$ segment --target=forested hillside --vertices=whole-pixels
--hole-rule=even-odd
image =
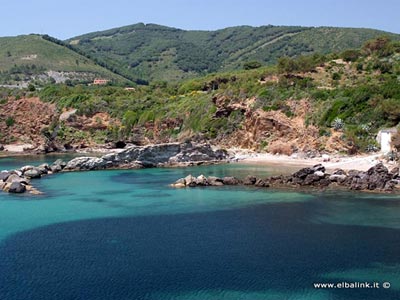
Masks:
[[[1,143],[19,140],[24,141],[36,139],[24,135],[39,134],[52,143],[68,148],[82,147],[113,142],[141,144],[191,140],[207,141],[228,147],[240,147],[289,154],[300,151],[321,151],[330,152],[341,151],[351,153],[373,151],[377,146],[375,138],[379,129],[398,126],[400,119],[400,43],[383,37],[367,42],[361,49],[347,50],[337,54],[300,56],[296,58],[282,57],[275,66],[246,70],[224,72],[179,82],[157,82],[127,90],[122,87],[110,86],[101,87],[81,85],[73,87],[52,84],[37,92],[3,90],[0,114],[3,119]],[[24,113],[17,109],[20,119],[14,119],[13,109],[22,105],[13,102],[22,97],[27,98],[37,96],[60,114],[68,112],[66,116],[59,119],[57,114],[40,130],[30,130],[26,128]]]
[[[284,56],[294,57],[300,55],[316,53],[326,53],[342,51],[346,49],[359,47],[368,40],[385,34],[394,39],[399,39],[398,35],[370,29],[320,27],[316,28],[292,26],[264,26],[258,27],[242,26],[213,31],[189,31],[152,24],[139,24],[86,34],[65,41],[75,48],[86,53],[109,68],[127,76],[134,80],[139,78],[146,81],[163,80],[167,81],[193,77],[219,71],[228,71],[243,68],[251,68],[263,65],[271,65],[277,62],[278,58]]]

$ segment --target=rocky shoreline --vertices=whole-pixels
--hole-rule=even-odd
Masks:
[[[266,178],[259,178],[249,175],[243,179],[232,177],[225,177],[221,178],[212,176],[206,177],[203,175],[196,177],[189,175],[187,177],[179,179],[174,183],[170,185],[175,188],[234,185],[241,185],[261,187],[277,187],[288,188],[311,187],[319,188],[340,187],[350,190],[365,191],[390,192],[400,191],[400,179],[399,168],[395,167],[390,172],[382,163],[378,163],[367,171],[351,170],[347,172],[341,169],[334,170],[331,174],[327,173],[325,168],[322,164],[318,164],[311,167],[303,168],[290,175],[271,176]]]
[[[31,179],[37,179],[44,176],[60,172],[80,171],[114,169],[131,169],[172,166],[185,166],[220,163],[227,161],[228,155],[226,151],[221,149],[214,149],[208,144],[180,143],[168,143],[162,144],[143,146],[132,146],[120,152],[116,153],[107,154],[100,157],[85,156],[75,158],[67,162],[60,159],[56,160],[53,164],[43,164],[39,166],[25,166],[17,170],[5,171],[0,171],[0,189],[6,192],[13,193],[21,193],[28,192],[32,194],[41,194],[41,192],[34,188],[31,184]]]
[[[34,188],[31,183],[31,179],[37,179],[47,175],[63,172],[114,169],[131,169],[173,166],[187,166],[228,162],[229,156],[227,151],[220,149],[214,149],[208,144],[180,143],[168,143],[164,144],[141,146],[131,146],[117,153],[106,154],[100,157],[90,156],[85,156],[74,158],[66,162],[60,159],[56,160],[53,164],[42,164],[38,166],[27,165],[17,170],[0,172],[0,190],[11,193],[20,193],[41,194],[41,192]],[[396,167],[389,171],[381,162],[366,171],[336,169],[328,174],[324,165],[319,164],[301,169],[290,175],[271,176],[266,178],[259,178],[250,175],[243,179],[232,177],[226,177],[222,178],[202,175],[196,177],[189,175],[176,181],[171,186],[179,188],[183,187],[241,185],[261,187],[277,187],[288,188],[311,187],[319,188],[340,187],[352,190],[386,192],[393,192],[400,191],[400,179],[399,168]]]

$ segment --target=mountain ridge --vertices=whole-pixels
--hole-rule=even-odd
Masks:
[[[96,76],[109,79],[119,84],[145,84],[158,81],[179,81],[218,72],[227,72],[245,67],[251,68],[264,65],[274,65],[281,56],[293,57],[319,53],[341,52],[347,49],[358,48],[368,40],[384,35],[388,36],[393,40],[400,40],[400,35],[372,29],[328,27],[277,26],[269,25],[254,27],[246,25],[229,27],[216,30],[187,30],[150,23],[138,23],[136,24],[88,33],[62,41],[47,35],[34,34],[0,38],[0,84],[15,84],[26,87],[30,83],[41,85],[51,82],[90,83]]]
[[[137,23],[130,25],[85,34],[64,40],[75,48],[90,53],[100,61],[112,68],[117,68],[123,75],[134,76],[150,81],[159,80],[180,80],[219,71],[228,71],[241,68],[246,62],[257,61],[262,65],[273,65],[281,55],[292,57],[306,54],[339,52],[352,48],[358,48],[368,40],[384,35],[388,36],[394,40],[398,40],[400,35],[373,29],[357,28],[286,26],[280,26],[266,25],[257,27],[247,26],[236,26],[215,30],[186,30],[154,24]],[[166,74],[165,69],[170,71]]]

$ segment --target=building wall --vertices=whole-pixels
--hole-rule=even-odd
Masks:
[[[381,137],[380,141],[381,147],[381,152],[383,153],[387,153],[391,151],[392,149],[391,142],[392,138],[392,134],[389,132],[381,132]]]

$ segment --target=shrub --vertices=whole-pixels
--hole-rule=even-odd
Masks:
[[[335,80],[340,80],[341,79],[341,75],[338,73],[336,72],[332,74],[332,79]]]
[[[261,63],[257,61],[252,61],[244,63],[243,68],[246,70],[256,69],[261,67]]]
[[[7,127],[10,127],[14,125],[15,123],[15,121],[13,117],[9,116],[5,121]]]
[[[355,61],[359,58],[361,53],[359,52],[361,51],[357,50],[349,49],[351,50],[347,50],[341,53],[341,57],[342,57],[344,61],[350,62],[354,62]]]
[[[337,131],[342,130],[344,127],[344,121],[341,119],[337,117],[338,118],[335,118],[331,125],[332,128]]]

